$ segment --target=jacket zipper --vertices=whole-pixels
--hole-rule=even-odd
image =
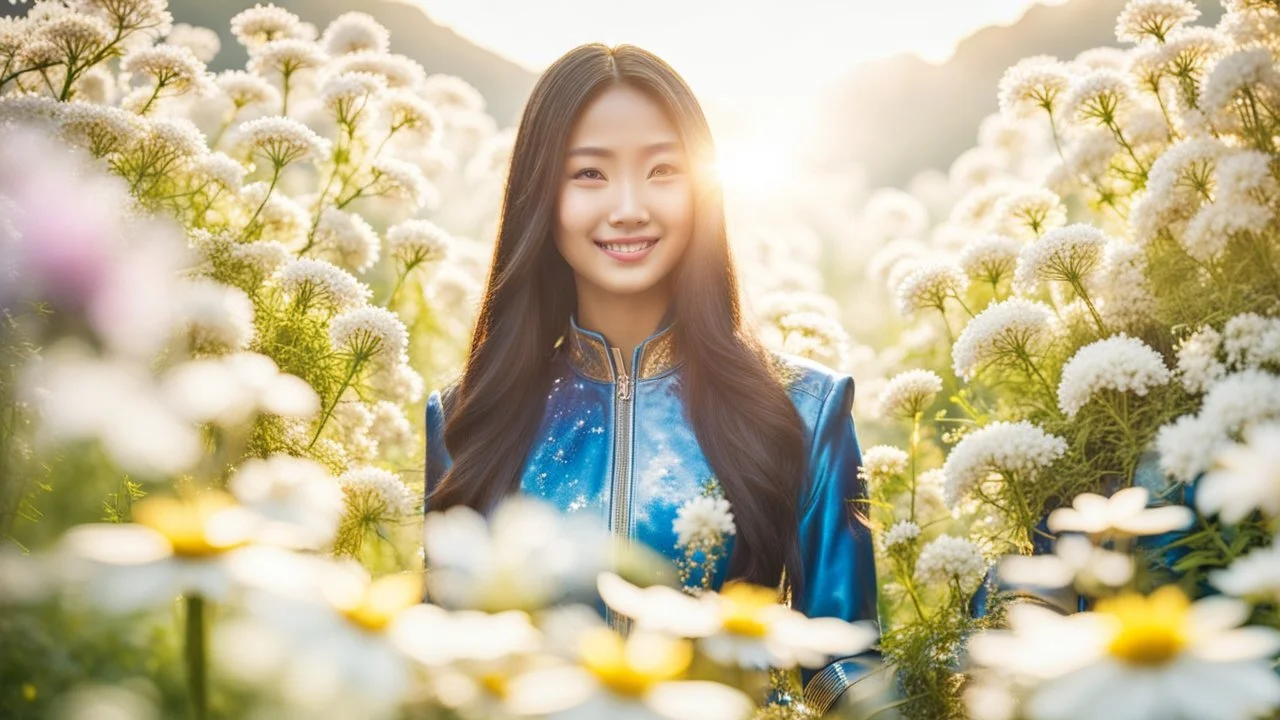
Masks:
[[[611,532],[620,545],[626,544],[630,538],[631,498],[631,453],[633,441],[633,420],[632,416],[633,390],[631,379],[627,374],[620,349],[611,347],[614,361],[616,381],[614,452],[614,462],[611,489]],[[614,630],[625,633],[629,624],[625,619],[608,608],[606,620]]]

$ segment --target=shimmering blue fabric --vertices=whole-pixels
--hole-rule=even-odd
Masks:
[[[811,617],[835,617],[851,620],[876,620],[876,581],[872,542],[867,528],[854,520],[850,500],[866,497],[865,487],[858,477],[861,454],[851,413],[855,382],[851,377],[799,356],[779,355],[799,372],[787,391],[804,423],[810,471],[803,488],[799,536],[805,579],[802,593],[792,599],[792,607]],[[525,463],[520,491],[549,501],[566,513],[589,513],[611,528],[615,452],[615,403],[619,402],[615,379],[620,371],[606,353],[608,381],[590,378],[563,343],[554,357],[544,416]],[[659,365],[657,374],[643,375],[653,367],[642,353],[672,329],[669,324],[635,349],[631,366],[642,374],[634,383],[632,462],[629,478],[631,500],[626,518],[628,535],[673,559],[679,557],[673,523],[680,505],[703,493],[704,484],[714,475],[686,418],[679,392],[683,366],[678,357]],[[430,393],[426,411],[427,458],[426,487],[430,493],[453,462],[443,442],[444,414],[441,390]],[[847,680],[834,692],[827,688],[824,708],[846,687],[867,671],[864,662],[833,663],[823,678],[842,669]],[[571,323],[571,333],[611,348],[604,337]],[[719,588],[726,578],[729,553],[720,563],[712,587]],[[815,675],[806,671],[804,681],[809,682]]]

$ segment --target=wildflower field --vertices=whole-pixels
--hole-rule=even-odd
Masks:
[[[615,555],[602,531],[517,497],[487,519],[464,509],[422,517],[424,393],[450,379],[465,352],[490,253],[514,130],[500,127],[473,86],[389,51],[389,30],[354,10],[322,28],[271,4],[236,14],[230,30],[250,56],[245,68],[212,73],[219,35],[174,20],[163,0],[34,0],[23,16],[0,20],[0,718],[811,718],[788,671],[877,647],[886,692],[836,710],[844,718],[1280,718],[1280,162],[1280,2],[1228,0],[1217,26],[1198,25],[1199,11],[1186,0],[1131,0],[1114,23],[1116,44],[1068,58],[1026,57],[990,89],[1001,105],[947,172],[822,208],[824,180],[813,178],[780,203],[730,203],[734,247],[755,321],[769,345],[851,372],[859,382],[855,412],[870,500],[850,509],[874,529],[880,586],[880,628],[802,616],[781,605],[773,589],[740,586],[695,595],[629,583],[629,569],[659,562],[645,552]],[[701,498],[684,507],[676,526],[690,563],[712,556],[734,520],[724,499]],[[577,600],[596,595],[636,625],[624,640]]]

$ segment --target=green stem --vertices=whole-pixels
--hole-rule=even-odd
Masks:
[[[196,720],[207,720],[208,710],[206,648],[208,631],[204,599],[197,595],[189,595],[186,599],[185,659],[187,668],[188,691],[192,709],[192,717]]]
[[[332,400],[326,408],[318,424],[314,435],[306,449],[309,450],[316,444],[325,426],[335,409],[342,395],[349,386],[361,367],[364,359],[358,356],[353,356],[347,373],[338,389],[335,393]]]
[[[268,202],[281,174],[282,166],[275,165],[272,179],[262,201],[245,227],[240,238],[241,243],[245,240],[257,219]]]

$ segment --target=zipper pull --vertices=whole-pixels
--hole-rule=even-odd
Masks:
[[[630,379],[626,372],[621,351],[617,348],[611,348],[614,356],[614,360],[617,377],[617,394],[618,398],[624,400],[629,399],[631,395]]]

